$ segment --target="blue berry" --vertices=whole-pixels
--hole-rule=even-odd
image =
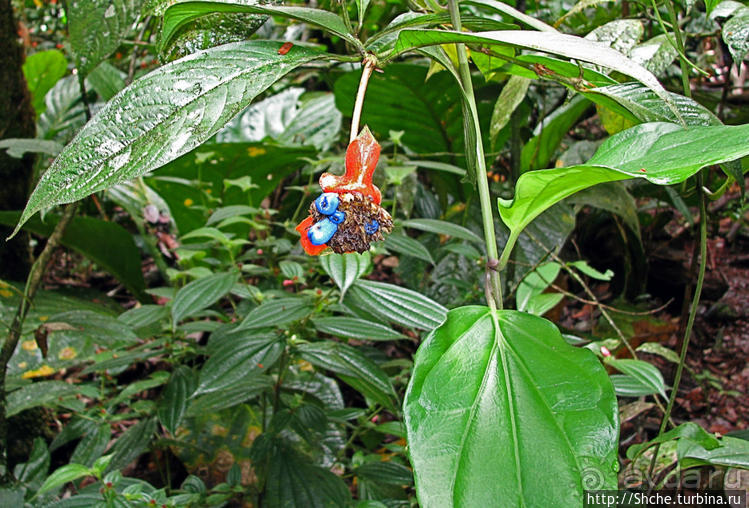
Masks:
[[[339,197],[337,193],[322,193],[315,201],[315,205],[318,212],[325,215],[330,215],[334,213],[337,209],[339,205]]]

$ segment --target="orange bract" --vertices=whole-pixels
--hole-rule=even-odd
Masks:
[[[380,155],[380,146],[366,126],[360,134],[348,147],[345,159],[345,174],[341,176],[324,173],[320,178],[319,182],[324,192],[335,192],[339,193],[352,192],[358,192],[369,198],[378,206],[381,202],[381,194],[378,188],[371,181]]]

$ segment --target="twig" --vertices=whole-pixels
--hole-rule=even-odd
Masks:
[[[5,385],[7,367],[20,339],[22,332],[22,326],[30,306],[40,286],[46,267],[49,262],[54,251],[61,239],[66,228],[75,215],[77,204],[73,203],[65,207],[64,212],[49,238],[43,250],[33,265],[28,277],[24,293],[24,298],[21,299],[7,338],[0,352],[0,446],[2,450],[0,454],[0,465],[6,470],[0,482],[4,485],[8,485],[15,481],[12,471],[8,467],[7,459],[8,445],[8,422],[6,414],[7,405]]]
[[[356,97],[356,100],[352,117],[350,137],[349,143],[353,142],[359,134],[359,126],[368,83],[372,73],[376,67],[377,63],[376,59],[372,56],[366,56],[363,61],[362,73]]]

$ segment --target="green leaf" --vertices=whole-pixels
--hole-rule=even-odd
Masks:
[[[356,47],[362,46],[358,39],[349,33],[343,20],[333,12],[305,7],[289,6],[261,5],[240,0],[212,0],[208,1],[184,1],[171,6],[165,11],[160,46],[166,45],[182,26],[204,15],[216,13],[250,13],[276,15],[314,25],[342,38]]]
[[[589,99],[596,103],[607,107],[611,106],[610,102],[601,99],[606,98],[610,99],[627,109],[623,111],[612,108],[626,116],[627,111],[631,112],[635,119],[641,122],[665,122],[678,123],[679,119],[674,114],[655,93],[638,83],[633,82],[592,88],[582,93]],[[679,94],[668,92],[671,99],[682,118],[687,125],[721,125],[721,121],[707,108],[693,99]]]
[[[29,91],[32,97],[32,104],[37,115],[41,115],[46,109],[45,99],[46,93],[67,73],[67,61],[63,53],[57,50],[47,50],[35,53],[27,57],[22,67]]]
[[[665,101],[678,117],[669,95],[655,77],[647,69],[616,51],[602,44],[575,36],[553,32],[513,31],[495,31],[470,34],[461,32],[421,29],[423,30],[405,30],[400,33],[395,48],[396,54],[430,45],[452,43],[481,44],[495,44],[515,46],[559,55],[569,58],[607,67],[634,78],[643,83]]]
[[[256,335],[234,332],[223,336],[219,342],[213,340],[208,344],[212,354],[200,370],[198,388],[194,391],[193,396],[214,392],[230,386],[252,373],[262,372],[270,368],[280,356],[285,344],[273,335]]]
[[[521,169],[524,173],[530,169],[538,169],[546,167],[562,141],[572,127],[591,105],[584,97],[577,95],[568,103],[557,109],[540,123],[535,136],[528,141],[523,147],[521,155]]]
[[[365,280],[359,280],[351,288],[346,299],[346,303],[350,302],[371,314],[385,321],[392,322],[405,327],[429,330],[437,327],[444,321],[447,311],[442,305],[417,292],[390,284]]]
[[[297,45],[285,55],[278,55],[280,43],[261,41],[248,41],[224,45],[194,54],[166,65],[137,80],[114,97],[78,134],[43,175],[31,196],[16,231],[32,215],[43,208],[80,199],[92,193],[144,174],[188,152],[209,138],[259,94],[284,75],[298,66],[320,57],[321,53]]]
[[[609,269],[607,269],[606,272],[601,272],[589,265],[587,261],[581,260],[577,261],[568,263],[568,265],[575,268],[584,274],[594,279],[604,281],[610,281],[615,273]]]
[[[104,101],[108,101],[120,91],[125,88],[126,84],[125,80],[126,74],[107,62],[103,62],[87,75],[87,82],[90,87],[94,89],[97,93]]]
[[[21,464],[17,464],[14,470],[14,476],[21,482],[25,484],[34,490],[38,490],[44,480],[46,479],[50,464],[51,457],[44,438],[38,437],[34,439],[32,451],[27,461]]]
[[[151,438],[156,431],[157,426],[157,422],[155,418],[147,418],[128,428],[117,440],[112,446],[109,451],[112,456],[106,471],[109,472],[122,469],[142,454],[150,445]]]
[[[175,324],[192,315],[212,305],[224,296],[230,291],[237,280],[238,276],[238,272],[232,271],[230,272],[219,272],[203,278],[192,281],[178,291],[176,296],[172,305],[171,313],[173,322]]]
[[[601,42],[626,55],[637,43],[644,33],[644,29],[642,21],[635,19],[616,19],[594,29],[585,36],[586,39]]]
[[[349,505],[351,496],[347,486],[342,479],[325,469],[310,464],[307,459],[283,445],[276,448],[275,453],[269,457],[269,466],[265,488],[265,507],[270,508],[308,508],[341,507]]]
[[[488,308],[475,306],[451,310],[444,324],[428,336],[416,354],[413,374],[406,393],[404,408],[411,462],[414,468],[418,496],[421,506],[495,506],[499,499],[508,506],[582,506],[584,489],[616,489],[618,418],[617,404],[608,376],[599,361],[588,351],[567,345],[554,325],[542,318],[515,311],[492,311]],[[547,488],[549,479],[565,487],[551,492]]]
[[[157,413],[160,422],[172,435],[176,435],[176,431],[185,413],[187,406],[187,402],[196,388],[196,377],[193,371],[188,367],[183,365],[175,369],[162,395],[158,406]]]
[[[538,267],[534,270],[526,275],[518,286],[516,293],[516,306],[518,311],[525,311],[536,314],[528,309],[533,298],[541,295],[554,281],[557,277],[562,266],[554,262],[549,262]]]
[[[749,135],[749,125],[693,127],[685,129],[675,124],[663,123],[645,123],[621,132],[606,140],[587,164],[525,173],[518,180],[513,201],[499,199],[500,216],[511,232],[507,245],[513,245],[523,228],[547,208],[578,191],[599,183],[634,178],[642,178],[659,185],[669,185],[683,181],[705,166],[734,160],[749,154],[749,145],[745,142]],[[510,254],[507,249],[503,256]]]
[[[64,143],[71,139],[75,133],[86,121],[85,110],[81,100],[80,90],[76,76],[68,76],[58,81],[52,89],[46,95],[45,100],[46,110],[38,119],[38,137]]]
[[[478,5],[484,7],[500,12],[517,20],[537,30],[544,32],[556,32],[556,29],[540,20],[526,14],[505,3],[495,0],[465,0],[466,4]]]
[[[66,229],[60,243],[64,246],[74,250],[86,257],[117,278],[136,298],[145,299],[145,283],[141,267],[141,256],[131,233],[117,223],[102,220],[92,217],[75,217]],[[43,222],[37,217],[25,223],[24,229],[40,236],[50,236],[60,217],[56,215],[48,214]],[[18,223],[20,212],[0,212],[0,223],[10,225]]]
[[[101,457],[110,441],[111,435],[111,430],[108,423],[104,423],[95,427],[95,430],[84,435],[77,445],[73,454],[70,459],[71,463],[81,464],[89,467],[93,466],[94,462]]]
[[[316,329],[321,332],[336,336],[356,339],[360,340],[385,341],[404,339],[406,337],[389,327],[381,324],[358,318],[338,316],[333,317],[325,317],[313,318],[312,321]]]
[[[476,243],[483,244],[483,240],[476,234],[472,231],[462,226],[450,222],[433,219],[412,219],[398,222],[401,226],[420,230],[440,235],[446,235]]]
[[[76,67],[81,76],[85,76],[101,62],[114,52],[131,29],[139,14],[139,10],[135,0],[78,0],[67,6],[68,31],[70,45],[76,60]]]
[[[346,383],[367,397],[389,409],[394,410],[397,397],[390,381],[385,372],[373,362],[357,350],[350,346],[337,342],[327,341],[299,345],[297,351],[300,356],[315,366],[332,371]]]
[[[639,219],[637,213],[637,204],[632,196],[622,182],[605,182],[580,191],[567,198],[564,202],[571,205],[586,205],[604,210],[620,216],[632,232],[639,238],[640,236],[640,228]]]
[[[371,265],[371,259],[369,251],[361,254],[353,253],[324,255],[320,257],[320,263],[324,270],[333,280],[340,289],[342,300],[350,286],[358,279],[368,271]]]
[[[627,450],[626,454],[628,458],[634,461],[640,455],[650,447],[676,439],[685,438],[693,442],[697,443],[706,450],[713,450],[720,446],[720,442],[715,436],[708,432],[698,425],[692,422],[686,422],[646,443],[642,443],[630,446]]]
[[[397,252],[397,253],[413,257],[417,259],[425,260],[432,264],[435,264],[434,260],[430,252],[422,243],[415,239],[402,234],[391,234],[386,237],[385,246],[388,250]]]
[[[678,51],[668,39],[674,40],[674,34],[672,33],[658,35],[634,47],[629,53],[630,58],[644,67],[649,71],[656,75],[662,75],[678,55]]]
[[[492,114],[490,126],[490,137],[493,145],[495,143],[501,129],[505,127],[509,121],[512,114],[524,99],[531,81],[530,79],[519,76],[511,76],[503,88],[497,100]]]
[[[720,439],[720,447],[708,450],[703,447],[699,444],[687,438],[679,441],[677,448],[677,455],[679,459],[679,464],[683,469],[708,465],[749,469],[749,442],[743,439],[726,436]]]
[[[300,319],[308,315],[313,309],[310,300],[306,298],[292,297],[281,298],[264,302],[259,306],[252,310],[247,315],[237,328],[237,330],[245,330],[270,327],[281,326]]]
[[[17,158],[21,158],[27,153],[38,153],[56,156],[62,151],[63,145],[55,141],[49,140],[44,140],[36,138],[7,138],[0,141],[0,149],[6,149],[9,156]]]
[[[620,374],[612,374],[610,377],[615,390],[616,395],[619,397],[638,397],[650,395],[656,393],[651,386],[645,384],[633,376]]]
[[[191,417],[214,413],[240,404],[259,396],[262,392],[271,388],[274,384],[272,380],[269,376],[256,372],[255,374],[244,376],[229,386],[202,396],[196,398],[192,400],[186,412],[186,416]]]
[[[405,466],[392,462],[368,462],[354,469],[355,475],[363,479],[378,483],[401,486],[407,486],[413,484],[413,473]]]
[[[637,380],[645,387],[650,388],[651,393],[659,393],[662,397],[667,398],[665,390],[665,383],[662,375],[656,366],[645,361],[630,359],[616,359],[612,357],[608,357],[605,362],[620,372],[629,376]]]
[[[740,66],[746,55],[749,50],[749,8],[745,7],[734,12],[732,17],[724,24],[722,31],[722,36],[724,41],[728,47],[736,66]]]
[[[71,482],[80,478],[92,475],[91,471],[88,467],[78,464],[69,464],[59,468],[48,477],[34,496],[36,497],[47,492],[58,488],[67,483]]]
[[[674,350],[668,348],[657,342],[645,342],[636,348],[636,351],[644,353],[658,355],[676,364],[680,363],[679,357]]]
[[[8,418],[27,409],[44,405],[54,405],[65,398],[71,397],[79,393],[78,387],[74,385],[66,383],[62,381],[51,380],[37,382],[24,386],[8,394],[6,410]]]

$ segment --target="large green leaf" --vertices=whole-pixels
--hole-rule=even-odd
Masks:
[[[606,67],[632,77],[646,85],[668,104],[678,117],[677,113],[668,94],[652,73],[642,66],[604,44],[571,35],[549,32],[517,31],[495,31],[476,33],[420,29],[401,31],[395,47],[396,54],[421,47],[439,44],[453,43],[482,44],[513,46],[560,55],[565,57]]]
[[[320,57],[320,53],[297,45],[284,55],[277,54],[281,43],[262,41],[248,41],[221,46],[194,54],[166,65],[139,79],[115,96],[76,136],[44,174],[30,198],[16,231],[34,213],[45,207],[78,200],[92,193],[144,174],[188,152],[210,137],[235,115],[247,106],[259,94],[292,69]]]
[[[38,382],[26,385],[8,394],[6,410],[8,418],[24,410],[42,405],[53,405],[65,398],[74,396],[79,393],[79,388],[74,385],[66,383],[62,381],[51,380]]]
[[[511,232],[508,244],[512,245],[524,227],[550,206],[578,191],[599,183],[634,178],[642,178],[659,185],[668,185],[682,182],[705,166],[731,161],[749,154],[749,125],[735,126],[705,126],[684,128],[672,123],[644,123],[619,133],[606,140],[587,164],[524,173],[517,182],[514,200],[499,199],[500,216]]]
[[[291,6],[257,5],[253,0],[212,0],[208,1],[182,1],[171,6],[165,11],[162,33],[161,46],[165,45],[183,25],[204,15],[216,13],[250,13],[276,15],[296,20],[316,26],[342,38],[357,47],[361,47],[361,43],[354,36],[349,33],[343,20],[333,12],[305,7]]]
[[[67,71],[67,61],[63,53],[57,50],[48,50],[35,53],[27,57],[22,67],[29,91],[32,97],[32,104],[38,116],[46,110],[45,98],[46,93],[64,76]]]
[[[68,29],[70,45],[76,60],[76,68],[81,75],[85,76],[94,68],[116,50],[123,39],[131,29],[139,13],[136,0],[77,0],[67,5],[66,12],[68,19]]]
[[[300,356],[314,365],[334,372],[345,382],[364,395],[389,409],[394,410],[397,396],[391,383],[385,372],[371,360],[352,347],[338,342],[328,341],[304,344],[298,347],[298,352]]]
[[[404,408],[409,447],[421,506],[496,506],[499,499],[503,506],[582,506],[584,489],[616,488],[618,421],[616,398],[605,370],[590,352],[567,345],[554,325],[542,318],[515,311],[494,311],[476,306],[456,309],[450,312],[445,323],[429,335],[416,354],[413,374],[406,395]],[[551,478],[558,489],[547,488]]]
[[[141,260],[140,253],[130,233],[117,223],[102,220],[91,217],[76,217],[68,226],[61,240],[61,244],[82,254],[118,279],[129,290],[140,299],[145,297],[145,284],[141,268]],[[59,220],[58,215],[46,215],[44,223],[38,217],[25,223],[24,229],[38,235],[48,237]],[[18,222],[20,212],[0,212],[0,223],[11,226]]]
[[[313,318],[312,321],[316,329],[322,332],[337,336],[357,339],[361,340],[384,341],[404,339],[406,337],[389,327],[381,324],[354,317],[335,316],[333,317],[327,317]]]

